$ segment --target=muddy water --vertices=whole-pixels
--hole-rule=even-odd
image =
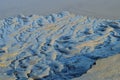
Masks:
[[[120,6],[120,0],[22,0],[18,1],[14,0],[0,0],[0,19],[2,19],[6,17],[15,16],[19,14],[30,15],[30,14],[34,14],[47,15],[51,13],[55,13],[63,11],[68,11],[73,13],[76,14],[87,16],[92,16],[104,18],[115,19],[119,19],[120,17],[120,8],[119,10]]]

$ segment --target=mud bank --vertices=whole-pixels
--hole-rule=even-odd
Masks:
[[[28,16],[20,15],[15,17],[11,17],[4,19],[0,21],[0,78],[2,79],[9,80],[7,79],[16,80],[68,80],[73,79],[77,77],[79,77],[87,72],[96,62],[96,60],[109,57],[114,55],[120,53],[120,20],[112,20],[100,19],[92,18],[85,16],[81,16],[72,14],[68,12],[65,11],[57,14],[53,14],[46,16],[42,16],[32,15]]]

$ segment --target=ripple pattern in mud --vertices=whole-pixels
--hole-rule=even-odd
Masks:
[[[120,51],[120,20],[109,20],[86,17],[75,15],[68,12],[63,12],[56,14],[52,14],[48,16],[39,16],[35,15],[27,16],[20,16],[7,18],[0,21],[0,79],[7,80],[69,80],[80,76],[85,73],[90,69],[92,65],[94,65],[97,59],[105,58],[119,53]]]

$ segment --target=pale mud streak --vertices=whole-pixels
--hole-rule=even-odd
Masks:
[[[107,29],[104,35],[99,37],[97,37],[97,39],[85,42],[75,47],[78,48],[76,49],[82,50],[82,48],[86,46],[91,47],[91,51],[93,51],[95,46],[100,45],[98,44],[103,44],[105,38],[108,37],[110,32],[113,31],[113,28],[108,28],[110,29]]]
[[[69,18],[71,17],[69,15],[64,18],[64,19],[59,19],[57,20],[57,23],[54,24],[48,24],[48,25],[45,25],[45,27],[41,27],[27,35],[31,35],[41,31],[46,31],[46,32],[49,32],[50,31],[51,33],[49,33],[49,35],[47,35],[43,38],[46,39],[50,35],[61,28],[61,27],[56,25],[56,24],[58,24],[59,22],[62,22],[63,23],[63,25],[61,25],[62,26],[69,22],[63,22],[63,21],[66,21],[66,18],[68,19]],[[12,37],[18,34],[19,34],[27,30],[28,29],[32,27],[32,25],[29,26],[24,26],[17,31],[18,31],[12,34],[10,34],[10,37]],[[25,46],[28,47],[27,45],[29,43],[30,46],[30,42],[27,42],[25,43],[25,46],[23,45],[23,49],[25,48]],[[37,38],[38,36],[35,36],[34,39]],[[41,33],[38,35],[43,34]],[[43,45],[45,42],[43,42]],[[62,20],[64,20],[62,21]],[[22,50],[22,49],[20,51]],[[29,40],[28,40],[29,41]],[[32,44],[32,43],[31,44]]]
[[[61,12],[63,13],[53,14],[45,17],[41,16],[31,15],[33,16],[21,16],[4,19],[0,21],[0,79],[4,79],[4,76],[6,76],[5,80],[38,80],[69,80],[78,77],[87,72],[95,62],[98,59],[108,57],[112,55],[114,55],[120,52],[119,47],[120,49],[120,21],[118,20],[114,20],[97,19],[84,16],[77,16],[68,12]]]

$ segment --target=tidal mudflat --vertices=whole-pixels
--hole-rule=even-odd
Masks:
[[[11,17],[0,20],[0,79],[3,80],[69,80],[74,79],[83,75],[84,74],[95,65],[97,60],[118,54],[120,53],[120,20],[116,20],[102,19],[84,16],[75,15],[66,11],[63,12],[55,14],[51,14],[47,16],[32,15],[28,16],[21,15],[13,17]]]

